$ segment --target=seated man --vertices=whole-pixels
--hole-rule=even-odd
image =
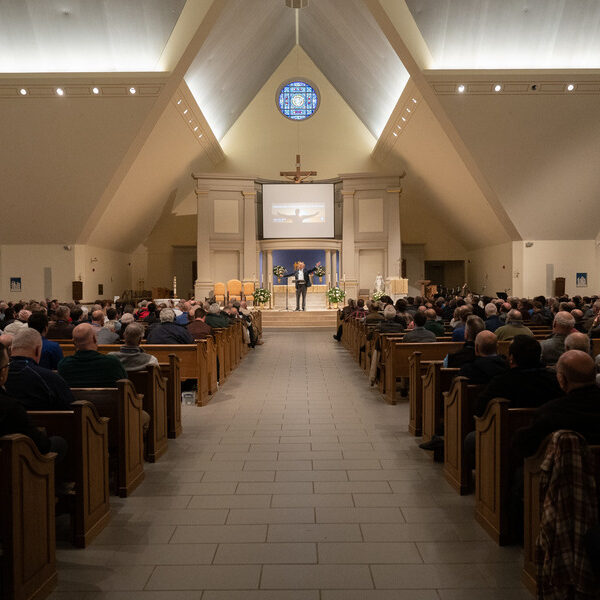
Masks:
[[[228,317],[221,314],[220,306],[216,303],[212,303],[209,308],[209,310],[205,320],[206,324],[213,328],[225,328],[229,327],[230,323]]]
[[[14,335],[23,328],[27,328],[27,322],[32,313],[29,310],[23,309],[18,312],[17,317],[13,322],[7,325],[4,329],[4,333]]]
[[[191,321],[190,317],[189,319],[190,303],[188,302],[181,302],[178,304],[179,314],[175,310],[176,313],[175,322],[183,326],[187,326]]]
[[[91,325],[95,331],[97,344],[103,345],[106,344],[115,344],[119,339],[119,335],[109,328],[104,326],[105,322],[105,314],[100,310],[95,310],[92,314],[92,320]]]
[[[383,311],[384,321],[379,322],[377,329],[382,333],[400,333],[404,331],[403,325],[395,320],[396,316],[396,310],[393,305],[387,305]]]
[[[29,328],[33,329],[39,332],[42,337],[42,351],[39,363],[40,366],[51,370],[56,370],[60,361],[63,357],[62,349],[58,343],[49,340],[45,337],[48,331],[49,323],[46,313],[40,311],[34,313],[29,317],[28,324]]]
[[[490,302],[491,303],[486,304],[484,309],[486,318],[485,321],[485,328],[491,332],[495,332],[498,328],[502,326],[503,324],[498,315],[496,305]]]
[[[110,329],[119,335],[121,328],[121,322],[117,319],[118,315],[117,310],[111,307],[106,310],[106,319],[104,323],[104,327],[108,327],[111,325]]]
[[[46,337],[49,339],[57,339],[70,340],[72,337],[72,332],[74,328],[74,325],[70,324],[69,320],[70,316],[70,310],[68,306],[62,305],[56,309],[55,316],[56,320],[49,324],[48,332]]]
[[[73,340],[76,351],[74,355],[63,358],[58,367],[58,371],[70,387],[77,388],[84,387],[114,387],[118,380],[127,378],[126,372],[119,359],[114,356],[104,355],[97,351],[96,329],[89,324],[80,324],[73,331]]]
[[[466,304],[461,306],[457,310],[458,321],[455,325],[452,335],[452,341],[465,341],[465,328],[467,319],[472,313],[472,307]]]
[[[5,388],[7,394],[16,399],[28,410],[69,410],[69,405],[75,400],[68,385],[61,376],[50,370],[38,365],[42,350],[42,339],[39,332],[31,328],[24,328],[15,335],[12,344],[11,356]]]
[[[529,456],[534,454],[545,437],[556,430],[564,429],[576,431],[585,437],[589,444],[600,444],[600,389],[595,385],[596,372],[594,361],[589,355],[577,350],[571,350],[564,353],[559,359],[557,365],[557,376],[564,395],[540,406],[531,425],[516,432],[512,443],[520,456]]]
[[[565,338],[565,351],[572,350],[579,350],[585,352],[586,354],[590,354],[590,339],[587,334],[576,331],[572,333]]]
[[[538,407],[548,401],[561,396],[561,390],[555,374],[540,364],[541,350],[540,343],[531,336],[521,335],[515,337],[509,348],[509,369],[503,373],[494,377],[478,397],[475,413],[478,416],[482,416],[489,402],[495,398],[505,398],[511,401],[511,407],[520,408]]]
[[[17,400],[0,392],[0,436],[18,433],[28,436],[32,439],[40,453],[57,452],[57,461],[64,459],[67,449],[66,440],[57,436],[48,437],[38,428],[32,424],[24,406]],[[6,348],[0,344],[0,390],[2,390],[7,379],[9,366],[9,357]]]
[[[572,309],[571,314],[575,320],[574,329],[577,331],[583,333],[588,333],[586,328],[582,310],[578,309]]]
[[[379,311],[379,302],[372,302],[369,306],[368,312],[365,317],[365,323],[376,324],[376,323],[384,321],[384,317]]]
[[[194,338],[185,327],[174,322],[175,314],[172,309],[166,308],[161,310],[160,315],[160,323],[155,324],[150,327],[147,336],[147,344],[194,344]]]
[[[206,319],[207,313],[203,308],[199,307],[194,311],[194,320],[187,325],[188,330],[194,339],[205,339],[211,335],[212,335],[212,328],[206,324]]]
[[[551,324],[551,320],[545,312],[542,303],[538,300],[533,301],[533,311],[531,315],[531,323],[535,325],[541,325],[546,326]]]
[[[442,322],[437,320],[437,315],[434,309],[430,308],[425,311],[425,315],[427,319],[426,323],[424,327],[428,330],[433,332],[437,337],[443,336],[445,332],[444,325]]]
[[[125,332],[127,327],[131,324],[135,322],[135,319],[132,313],[124,313],[121,318],[120,321],[121,326],[119,332],[121,339],[124,339]]]
[[[485,327],[483,320],[479,317],[471,314],[467,319],[465,327],[465,342],[462,348],[456,352],[447,355],[444,360],[444,367],[451,368],[458,368],[467,363],[472,362],[475,358],[475,338]]]
[[[414,328],[406,333],[403,338],[403,343],[427,343],[436,341],[436,337],[434,333],[424,328],[426,321],[426,317],[423,311],[417,311],[414,315],[413,320],[414,324]]]
[[[132,323],[127,326],[124,336],[124,345],[116,352],[110,352],[108,356],[116,356],[121,362],[126,371],[140,371],[145,369],[149,364],[159,365],[158,359],[154,356],[145,352],[140,346],[144,333],[144,326],[140,323]]]
[[[506,360],[503,356],[497,354],[497,338],[495,334],[489,330],[479,331],[475,339],[475,359],[471,362],[464,363],[460,368],[460,375],[468,378],[472,384],[486,384],[495,376],[505,372],[508,368],[508,364]]]
[[[511,309],[507,315],[507,323],[496,330],[495,333],[499,341],[507,340],[511,340],[515,338],[515,336],[524,335],[533,337],[534,335],[531,330],[523,325],[522,319],[522,315],[517,309]]]
[[[560,311],[555,316],[553,324],[553,333],[551,337],[541,342],[542,352],[542,362],[547,366],[554,366],[565,349],[565,338],[574,331],[575,320],[571,314],[565,311]]]

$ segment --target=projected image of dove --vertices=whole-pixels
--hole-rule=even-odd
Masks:
[[[285,185],[270,184],[263,186],[263,230],[265,238],[300,238],[333,237],[334,233],[333,214],[333,184]]]

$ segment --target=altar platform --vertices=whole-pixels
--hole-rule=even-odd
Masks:
[[[275,309],[267,310],[262,309],[262,321],[263,329],[288,328],[300,328],[304,329],[313,328],[327,328],[335,330],[337,323],[337,310],[333,309],[329,310],[317,310],[297,311],[292,310],[288,311]]]

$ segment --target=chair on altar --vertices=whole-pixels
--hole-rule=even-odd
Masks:
[[[245,282],[243,285],[243,292],[244,298],[246,301],[250,301],[254,302],[254,296],[255,286],[254,282]]]
[[[242,285],[241,281],[236,279],[232,279],[227,282],[228,301],[236,300],[241,301],[242,297]]]
[[[221,282],[217,282],[214,286],[214,293],[216,302],[220,304],[224,303],[225,299],[226,289],[225,284]]]

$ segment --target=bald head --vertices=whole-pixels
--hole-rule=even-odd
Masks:
[[[92,314],[92,321],[97,324],[101,326],[105,325],[104,324],[105,316],[102,310],[94,310]]]
[[[557,364],[557,378],[562,389],[567,393],[575,389],[595,384],[595,380],[596,372],[594,360],[587,354],[579,350],[570,350],[561,355]]]
[[[3,334],[1,335],[0,336],[0,344],[2,344],[6,349],[9,354],[11,353],[11,347],[14,335],[10,334]]]
[[[73,329],[73,340],[76,350],[97,350],[97,346],[96,335],[93,327],[89,323],[84,323],[77,326]]]
[[[580,332],[575,332],[568,335],[565,339],[565,350],[579,350],[589,354],[590,350],[590,339],[588,335]]]
[[[508,313],[507,317],[508,321],[513,322],[522,322],[522,316],[521,312],[515,309],[511,309]]]
[[[479,332],[475,338],[475,352],[477,356],[491,356],[497,354],[497,337],[492,331],[484,330]]]

